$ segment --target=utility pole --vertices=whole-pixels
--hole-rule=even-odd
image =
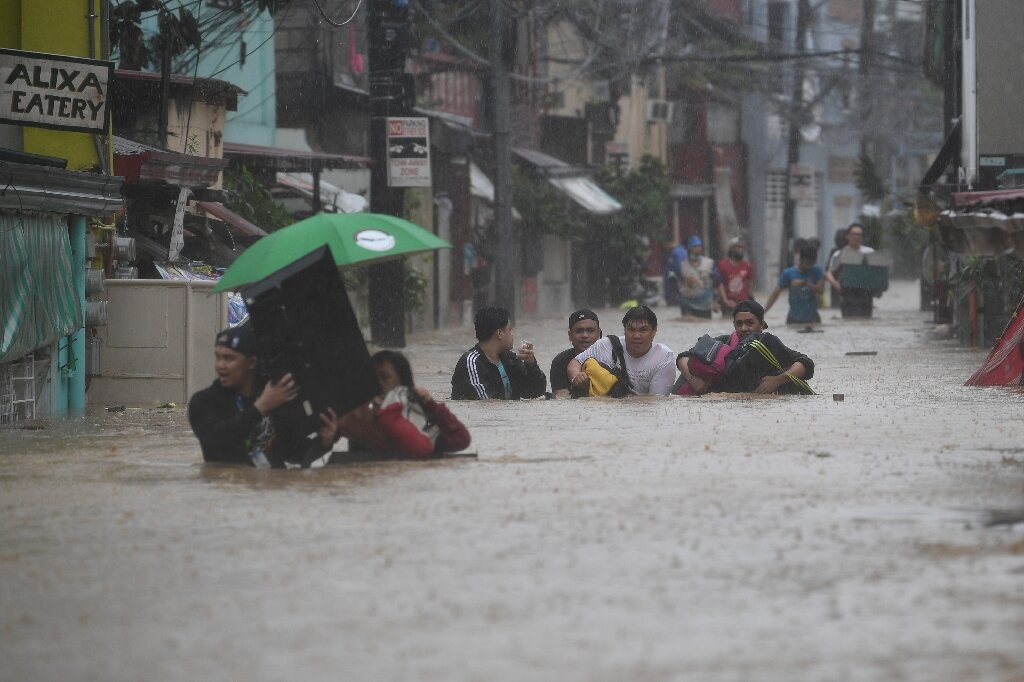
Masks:
[[[857,90],[858,94],[860,109],[861,148],[860,152],[862,156],[872,157],[874,152],[874,145],[871,136],[869,122],[874,104],[872,96],[874,92],[872,80],[874,69],[874,61],[873,52],[875,44],[875,34],[874,30],[876,10],[876,0],[864,0],[861,33],[860,48],[861,52],[859,64],[860,86]]]
[[[491,24],[490,41],[492,134],[495,163],[495,197],[494,226],[498,234],[498,262],[496,286],[496,303],[507,309],[514,320],[516,312],[516,285],[520,273],[517,235],[512,220],[512,187],[510,141],[511,122],[510,113],[510,82],[506,60],[507,20],[505,0],[491,0]]]
[[[802,57],[798,56],[794,63],[791,106],[790,110],[786,177],[786,189],[783,218],[783,227],[780,254],[780,265],[782,270],[792,265],[792,255],[789,251],[794,232],[796,201],[791,197],[792,168],[800,162],[801,130],[806,114],[803,98],[804,65]],[[796,24],[795,50],[798,55],[803,55],[806,51],[806,36],[811,12],[808,0],[797,0],[798,8]]]
[[[391,188],[388,183],[387,144],[387,118],[406,114],[403,75],[406,51],[408,0],[371,0],[368,9],[370,123],[371,186],[370,207],[372,212],[400,216],[403,210],[404,191],[400,188]],[[378,347],[405,347],[404,262],[396,260],[369,266],[369,309],[371,340]]]
[[[170,102],[171,50],[169,45],[170,37],[162,33],[156,40],[160,50],[161,62],[161,82],[160,108],[158,114],[158,136],[160,146],[166,149],[168,144],[168,109]]]

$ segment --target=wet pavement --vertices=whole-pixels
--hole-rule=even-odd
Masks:
[[[182,409],[133,409],[111,414],[94,405],[84,420],[0,431],[0,675],[2,680],[721,680],[1023,680],[1024,662],[1024,395],[1009,390],[962,387],[985,354],[931,338],[930,314],[917,311],[917,284],[896,283],[871,321],[841,321],[825,310],[824,333],[802,334],[783,326],[785,300],[768,316],[773,332],[817,361],[816,396],[667,398],[452,404],[470,429],[479,458],[426,462],[377,462],[303,471],[268,471],[203,465]],[[446,398],[451,368],[473,337],[470,330],[415,335],[408,350],[420,384]],[[533,340],[543,365],[567,345],[562,316],[520,322],[516,337]],[[727,331],[728,321],[684,322],[663,306],[658,340],[679,351],[703,332]],[[606,333],[620,329],[618,311],[601,311]]]

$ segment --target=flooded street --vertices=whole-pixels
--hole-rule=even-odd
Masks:
[[[930,313],[918,312],[917,283],[897,283],[876,305],[876,319],[846,323],[825,309],[823,333],[801,334],[783,326],[785,303],[767,316],[772,332],[816,361],[815,396],[669,398],[450,404],[472,433],[477,459],[353,464],[314,470],[273,471],[203,465],[183,410],[131,409],[113,414],[94,404],[85,420],[0,431],[0,680],[678,680],[1023,680],[1024,656],[1024,394],[961,386],[985,355],[931,337]],[[447,399],[451,369],[473,338],[470,330],[413,336],[408,350],[419,384]],[[568,345],[562,317],[520,322],[515,336],[533,341],[543,368]],[[685,322],[663,305],[657,340],[683,351],[704,331],[725,332],[729,321]],[[621,332],[621,311],[601,311],[604,332]]]

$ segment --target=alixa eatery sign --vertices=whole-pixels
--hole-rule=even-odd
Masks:
[[[0,122],[82,132],[101,132],[106,130],[109,115],[108,100],[108,86],[112,79],[113,62],[0,48]]]

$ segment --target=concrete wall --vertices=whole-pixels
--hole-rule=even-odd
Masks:
[[[538,275],[539,282],[537,308],[538,312],[544,314],[571,311],[573,307],[571,286],[572,282],[572,263],[570,245],[568,241],[555,235],[545,234],[543,238],[543,269]]]
[[[1020,86],[1020,76],[1024,63],[1024,41],[1021,37],[1021,29],[1024,24],[1024,4],[1016,0],[988,0],[977,3],[977,72],[978,142],[980,154],[1024,154],[1024,128],[1019,120],[1024,104],[1024,90]]]
[[[128,405],[154,406],[171,401],[183,406],[192,394],[213,381],[213,351],[216,334],[227,326],[227,294],[211,294],[214,282],[193,282],[154,280],[107,280],[108,306],[108,325],[99,329],[96,337],[87,399],[89,406]]]

